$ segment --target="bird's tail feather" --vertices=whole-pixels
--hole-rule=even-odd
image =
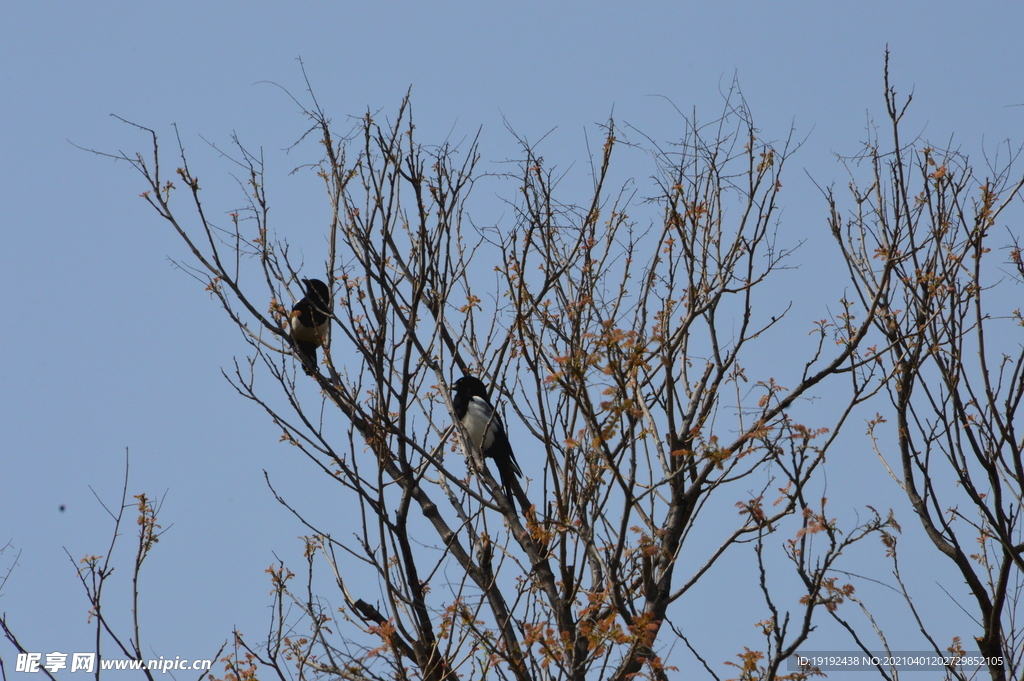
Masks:
[[[317,360],[317,343],[310,342],[296,341],[296,346],[302,362],[304,372],[308,375],[312,375],[316,372]]]
[[[501,465],[499,468],[499,475],[501,482],[503,492],[510,506],[516,508],[516,497],[514,493],[513,482],[514,473],[509,466]]]

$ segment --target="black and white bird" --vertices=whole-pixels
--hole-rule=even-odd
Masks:
[[[315,375],[317,362],[317,348],[325,345],[329,330],[331,294],[329,288],[323,281],[316,279],[302,279],[306,289],[305,296],[293,306],[290,319],[290,333],[306,375]]]
[[[497,466],[504,493],[510,505],[515,506],[512,483],[514,476],[522,477],[522,473],[516,460],[500,416],[488,400],[485,385],[480,379],[472,376],[464,376],[453,383],[454,392],[453,405],[455,415],[465,428],[472,443],[478,447],[485,458],[492,458]]]

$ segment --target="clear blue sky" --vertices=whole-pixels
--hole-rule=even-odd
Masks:
[[[158,654],[206,658],[237,626],[256,635],[266,624],[269,585],[262,570],[279,556],[297,563],[301,528],[271,497],[262,480],[266,468],[285,492],[301,493],[307,474],[262,415],[235,395],[219,373],[246,347],[200,286],[168,261],[187,258],[182,245],[137,196],[145,188],[127,165],[105,161],[72,146],[131,152],[145,148],[146,138],[108,116],[112,113],[158,130],[169,143],[176,122],[196,171],[219,211],[242,202],[227,176],[231,169],[199,137],[227,146],[232,133],[265,152],[276,227],[317,263],[327,207],[314,176],[288,171],[312,158],[312,146],[285,154],[306,126],[295,105],[267,80],[301,94],[304,87],[296,58],[302,57],[322,105],[338,121],[369,109],[391,111],[411,84],[422,140],[483,132],[485,163],[504,159],[513,147],[502,118],[530,140],[556,128],[543,151],[563,167],[583,158],[584,130],[610,114],[666,140],[679,122],[664,98],[709,117],[720,111],[720,92],[737,74],[756,120],[769,137],[784,137],[792,124],[809,139],[789,170],[793,191],[784,196],[783,237],[810,242],[800,259],[813,269],[826,211],[802,170],[825,183],[846,181],[831,152],[856,152],[869,112],[882,117],[882,58],[889,44],[894,84],[915,94],[911,130],[943,143],[953,132],[967,153],[1024,134],[1024,74],[1020,51],[1024,5],[1012,3],[855,2],[441,3],[257,2],[6,2],[0,4],[0,271],[5,311],[0,340],[0,543],[14,546],[0,557],[0,576],[22,552],[0,603],[29,650],[88,650],[85,600],[67,555],[105,554],[111,526],[90,487],[108,504],[117,503],[125,448],[132,450],[132,493],[167,494],[161,522],[168,529],[143,576],[146,648]],[[131,536],[121,545],[117,599],[130,585]],[[344,517],[337,499],[325,499],[317,512]]]

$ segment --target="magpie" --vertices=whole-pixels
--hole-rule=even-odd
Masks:
[[[328,286],[319,279],[302,279],[305,286],[305,296],[293,306],[290,319],[290,332],[305,373],[311,376],[316,373],[317,359],[316,355],[317,348],[323,346],[326,342],[329,329],[331,295]]]
[[[453,400],[454,413],[464,426],[473,444],[479,448],[484,457],[493,459],[497,467],[505,496],[511,506],[515,506],[512,486],[513,476],[522,477],[522,472],[516,460],[507,435],[499,415],[488,400],[485,385],[480,379],[472,376],[464,376],[453,383],[455,394]]]

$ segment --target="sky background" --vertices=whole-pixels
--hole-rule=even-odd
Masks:
[[[284,90],[306,102],[299,57],[323,107],[336,122],[371,110],[392,113],[410,85],[421,142],[481,134],[483,163],[493,169],[516,152],[506,124],[530,141],[546,137],[541,152],[552,164],[583,173],[586,137],[611,114],[662,141],[680,136],[677,108],[711,120],[735,76],[764,136],[781,140],[793,126],[805,145],[790,162],[780,234],[792,244],[804,240],[801,275],[837,289],[823,201],[810,179],[843,187],[847,180],[834,155],[857,152],[870,116],[883,117],[883,51],[890,46],[892,81],[902,93],[915,93],[907,130],[978,156],[1005,139],[1024,140],[1024,62],[1020,59],[1024,6],[1016,3],[767,2],[621,3],[35,2],[0,2],[0,276],[7,314],[0,328],[0,530],[0,577],[18,560],[0,596],[0,607],[27,649],[41,652],[90,650],[87,604],[70,557],[107,553],[113,524],[94,495],[111,507],[119,502],[126,448],[131,454],[131,491],[166,497],[160,520],[166,531],[143,574],[144,649],[164,656],[210,657],[235,626],[255,634],[266,627],[269,584],[263,570],[278,558],[298,562],[303,528],[273,500],[263,481],[264,468],[285,491],[301,495],[309,468],[298,463],[265,417],[239,398],[219,373],[247,348],[203,288],[169,262],[188,258],[182,243],[137,196],[145,187],[131,168],[76,149],[145,152],[148,138],[109,115],[113,114],[157,130],[169,152],[175,123],[212,208],[221,216],[243,203],[230,166],[203,139],[228,148],[233,134],[264,153],[274,226],[312,263],[321,263],[327,204],[315,175],[291,169],[319,158],[313,143],[288,151],[308,125]],[[870,502],[897,509],[907,530],[915,530],[910,512],[861,440],[848,453],[866,487],[863,496],[838,497],[850,509]],[[114,603],[122,603],[130,583],[133,517],[117,553]],[[924,579],[923,607],[942,602],[933,580],[959,589],[955,576]],[[316,512],[343,518],[345,510],[336,498],[317,500]],[[654,170],[640,155],[626,156],[640,181]],[[851,649],[824,636],[815,649]]]

